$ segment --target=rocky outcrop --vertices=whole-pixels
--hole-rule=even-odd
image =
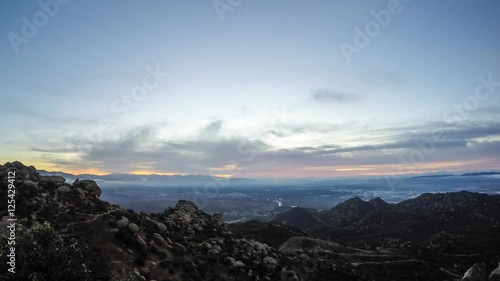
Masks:
[[[295,207],[286,212],[276,215],[273,219],[273,221],[288,225],[294,227],[302,229],[306,229],[312,227],[325,224],[320,218],[317,210],[298,207]]]
[[[495,270],[493,270],[489,276],[489,281],[500,281],[500,262],[498,266]]]
[[[486,264],[484,263],[476,263],[465,273],[463,277],[460,281],[488,281],[490,272]]]
[[[61,176],[50,176],[49,180],[49,184],[55,187],[57,187],[61,186],[65,183],[66,179]]]
[[[433,247],[442,246],[448,250],[452,250],[458,246],[447,243],[457,239],[478,239],[468,244],[481,244],[486,248],[490,242],[483,239],[487,236],[491,237],[500,234],[500,196],[461,191],[461,192],[434,194],[424,194],[416,198],[403,201],[397,204],[389,204],[378,198],[366,201],[356,197],[339,204],[331,209],[317,213],[311,212],[298,212],[293,209],[276,216],[273,221],[284,223],[289,221],[298,222],[304,221],[308,223],[298,223],[293,225],[301,229],[322,238],[342,236],[343,242],[358,240],[364,235],[369,236],[375,233],[388,238],[406,239],[410,237],[414,240],[431,242]],[[343,229],[355,229],[356,235],[345,235],[339,232]],[[440,233],[447,233],[447,239],[435,244]]]
[[[96,197],[100,197],[102,193],[101,189],[100,188],[95,181],[91,180],[78,180],[80,181],[75,181],[74,186],[78,187],[88,192],[94,196]]]

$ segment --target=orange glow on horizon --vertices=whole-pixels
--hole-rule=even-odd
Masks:
[[[230,174],[217,174],[213,176],[216,176],[214,177],[225,178],[230,178],[234,176]]]
[[[185,176],[183,175],[189,175],[185,173],[171,172],[161,172],[146,170],[138,170],[129,172],[130,174],[137,175],[156,175],[169,176],[180,175]]]
[[[207,169],[206,175],[210,175],[220,178],[231,178],[236,176],[243,178],[257,178],[261,177],[280,178],[298,178],[313,177],[322,178],[369,176],[380,176],[410,174],[417,174],[441,171],[442,170],[452,173],[455,171],[476,170],[481,166],[486,166],[490,169],[499,168],[495,165],[488,165],[487,158],[482,161],[475,160],[425,163],[414,165],[408,164],[360,165],[355,165],[349,166],[343,165],[313,166],[302,166],[286,167],[270,166],[268,169],[251,171],[249,170],[242,170],[236,175],[230,172],[228,168],[239,168],[235,165],[228,165],[217,168],[212,167]],[[38,170],[56,171],[60,171],[76,175],[83,174],[92,174],[101,176],[110,174],[112,172],[93,168],[74,168],[73,166],[65,167],[61,165],[56,165],[44,162],[32,163],[25,162],[26,165],[34,165]],[[179,175],[183,176],[192,174],[179,172],[163,172],[145,169],[119,172],[120,173],[127,173],[135,175],[161,175],[168,176]],[[216,172],[213,174],[209,171]]]
[[[51,172],[51,171],[58,172],[62,172],[71,174],[75,175],[86,174],[90,174],[95,175],[102,176],[110,174],[110,173],[96,169],[91,168],[85,169],[69,169],[63,168],[65,169],[55,168],[49,169],[39,168]]]

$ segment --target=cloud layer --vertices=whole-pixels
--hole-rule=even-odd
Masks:
[[[235,135],[228,137],[223,135],[223,121],[213,121],[200,129],[198,136],[190,139],[164,139],[159,136],[159,129],[155,127],[137,127],[113,140],[91,143],[83,138],[69,140],[73,145],[61,147],[34,147],[33,150],[44,153],[46,160],[66,168],[71,165],[75,168],[94,168],[109,172],[123,172],[146,171],[165,173],[198,174],[215,174],[220,173],[243,177],[274,176],[292,177],[303,176],[331,176],[360,174],[374,174],[429,171],[438,169],[467,170],[477,167],[484,169],[499,169],[495,155],[500,155],[500,123],[494,122],[478,124],[473,122],[458,124],[439,122],[431,122],[419,127],[395,127],[391,128],[363,129],[363,138],[349,142],[331,142],[338,133],[351,128],[342,129],[337,125],[335,130],[323,130],[323,143],[316,145],[299,145],[285,148],[269,144],[266,140],[271,136],[285,143],[288,139],[317,132],[317,127],[322,124],[293,126],[287,123],[287,127],[295,128],[282,133],[269,132],[258,139],[251,139]],[[70,161],[63,156],[72,152],[77,156]]]

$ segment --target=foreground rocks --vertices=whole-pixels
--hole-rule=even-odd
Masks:
[[[493,270],[489,276],[489,281],[500,281],[500,262],[498,266],[495,270]]]
[[[50,223],[58,235],[66,241],[72,239],[88,246],[86,257],[93,280],[305,280],[456,280],[458,271],[462,277],[464,271],[456,268],[450,273],[447,264],[443,263],[446,269],[416,257],[425,253],[414,254],[410,244],[405,252],[390,247],[370,250],[344,246],[340,244],[311,237],[308,233],[275,223],[258,227],[258,223],[238,228],[237,232],[224,223],[220,214],[206,214],[190,201],[180,200],[175,207],[166,209],[160,213],[138,213],[100,200],[101,190],[95,181],[83,179],[70,184],[63,178],[39,176],[34,167],[27,167],[18,162],[0,165],[2,184],[0,190],[1,200],[5,203],[7,186],[6,176],[8,171],[16,171],[16,214],[22,225],[32,229],[39,227],[46,221]],[[476,276],[498,279],[498,269],[492,272],[489,265],[476,264],[462,280],[475,280]],[[436,245],[449,244],[445,240],[450,238],[444,234],[436,237]],[[385,208],[383,202],[374,202],[381,208]],[[279,233],[278,239],[272,238],[274,232]],[[5,208],[1,208],[0,215],[5,216]],[[249,226],[255,230],[247,235]],[[388,241],[390,245],[400,242]],[[266,231],[265,236],[258,231]],[[253,238],[264,239],[259,242]]]
[[[485,263],[476,263],[465,273],[463,278],[459,281],[488,281],[489,277],[490,271]]]

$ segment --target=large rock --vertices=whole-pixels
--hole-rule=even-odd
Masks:
[[[43,186],[49,185],[48,184],[50,180],[50,176],[40,176],[39,178],[38,185]]]
[[[500,281],[500,262],[499,265],[496,269],[492,271],[489,277],[489,281]]]
[[[156,245],[163,246],[168,246],[168,244],[164,238],[159,234],[158,233],[154,233],[153,235],[153,239]]]
[[[191,202],[193,201],[183,200],[179,200],[175,208],[190,213],[195,213],[198,209],[198,208],[195,203]]]
[[[122,228],[127,226],[129,225],[129,221],[128,218],[122,216],[122,218],[116,221],[116,224],[118,228]]]
[[[39,190],[38,187],[37,183],[28,180],[24,182],[23,183],[18,191],[18,194],[24,198],[29,198],[37,195]],[[16,185],[15,182],[14,185]]]
[[[3,165],[0,165],[0,179],[5,181],[8,176],[10,172],[15,174],[15,179],[17,183],[23,182],[29,180],[36,182],[38,181],[39,175],[36,171],[36,169],[32,166],[27,167],[18,161],[8,162]]]
[[[26,180],[24,183],[24,185],[34,189],[38,188],[38,187],[37,183],[34,182],[30,180]]]
[[[63,193],[71,191],[71,190],[68,186],[64,185],[60,186],[57,190],[59,191],[57,192],[61,192]]]
[[[139,230],[140,229],[138,225],[134,223],[130,223],[128,226],[129,230],[133,233],[137,233]]]
[[[102,193],[101,189],[94,180],[80,180],[77,185],[84,190],[85,190],[97,197],[100,197]]]
[[[242,267],[245,267],[245,264],[241,261],[237,260],[239,261],[236,261],[231,265],[236,268]]]
[[[65,178],[61,176],[50,176],[49,180],[49,184],[56,187],[62,186],[65,182]]]
[[[165,224],[162,223],[158,223],[156,224],[159,230],[164,231],[168,229],[166,227]]]
[[[486,264],[484,263],[476,263],[466,272],[461,280],[462,281],[488,281],[489,277],[489,270]]]
[[[138,236],[137,236],[136,240],[140,249],[144,251],[147,250],[147,245],[148,247],[147,243],[142,237]]]
[[[268,270],[272,270],[278,265],[278,261],[274,258],[269,256],[263,259],[264,264]]]

